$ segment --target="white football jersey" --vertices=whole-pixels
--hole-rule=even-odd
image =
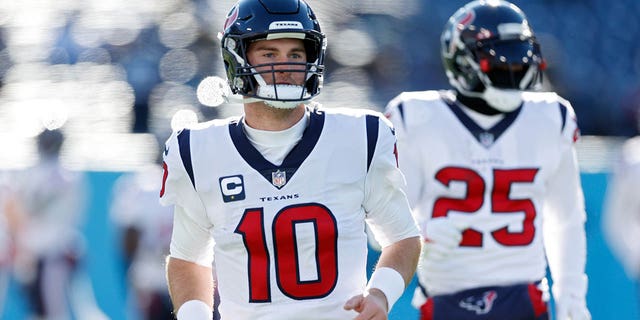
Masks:
[[[63,254],[72,248],[80,249],[82,236],[80,229],[84,220],[87,198],[88,183],[84,173],[65,169],[55,160],[45,160],[32,167],[15,173],[9,186],[24,212],[24,223],[17,237],[17,245],[30,253],[40,257]]]
[[[464,231],[462,240],[454,252],[442,261],[421,260],[417,272],[421,283],[430,295],[447,294],[470,288],[541,280],[545,276],[546,264],[544,243],[556,236],[554,234],[543,240],[543,225],[551,226],[569,221],[585,222],[584,204],[573,143],[580,137],[574,113],[569,103],[553,93],[525,93],[523,106],[512,113],[490,117],[474,114],[459,105],[453,93],[448,91],[404,92],[389,103],[386,114],[395,126],[397,134],[400,167],[407,179],[407,192],[419,227],[423,230],[430,220],[447,217],[470,227]],[[491,123],[485,129],[477,123]]]
[[[165,156],[165,182],[161,195],[160,203],[176,205],[170,256],[209,266],[214,252],[221,301],[220,312],[223,319],[298,319],[302,316],[317,319],[345,319],[354,317],[356,312],[343,310],[343,305],[350,297],[363,292],[366,282],[367,237],[365,230],[365,219],[375,233],[378,241],[384,246],[419,234],[402,188],[404,180],[397,166],[395,154],[395,137],[388,121],[380,113],[364,110],[338,109],[315,109],[310,111],[309,123],[301,139],[278,167],[267,161],[247,139],[240,119],[214,120],[203,125],[176,133],[167,141]],[[209,235],[215,245],[211,251]]]

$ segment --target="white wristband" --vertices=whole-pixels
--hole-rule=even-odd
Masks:
[[[393,268],[385,267],[380,267],[374,271],[367,285],[367,292],[372,288],[376,288],[382,291],[386,297],[388,305],[388,311],[391,311],[394,304],[400,297],[403,293],[405,289],[405,281],[401,274]]]
[[[176,316],[177,320],[212,320],[213,316],[213,312],[209,305],[202,301],[198,300],[189,300],[182,305],[178,310]]]

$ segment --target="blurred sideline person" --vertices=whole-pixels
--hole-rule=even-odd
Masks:
[[[388,313],[414,274],[421,245],[405,194],[401,190],[404,180],[396,164],[394,135],[389,123],[380,113],[358,109],[324,109],[310,100],[319,93],[323,74],[326,40],[312,9],[303,0],[241,0],[230,10],[221,37],[222,51],[229,83],[234,93],[244,96],[244,114],[240,117],[213,121],[174,133],[166,143],[164,183],[160,202],[175,206],[173,232],[167,269],[170,293],[179,320],[211,319],[212,300],[211,264],[214,254],[220,294],[220,313],[223,320],[264,319],[388,319]],[[368,284],[366,274],[367,239],[365,223],[369,224],[383,248],[376,268]]]
[[[173,220],[173,211],[171,207],[161,206],[157,200],[161,189],[163,168],[158,163],[154,163],[136,172],[127,173],[118,178],[114,185],[113,198],[110,214],[112,220],[119,230],[120,238],[120,246],[123,256],[129,284],[135,293],[135,299],[128,299],[128,303],[139,310],[133,310],[141,315],[143,319],[151,320],[174,319],[172,312],[172,306],[167,288],[165,273],[164,257],[168,254]],[[159,158],[161,163],[162,155],[159,151]]]
[[[9,205],[6,199],[9,193],[9,188],[8,190],[4,172],[0,172],[0,319],[3,316],[8,293],[11,276],[14,246],[13,236],[10,225],[12,219],[7,211]]]
[[[398,138],[399,165],[407,179],[407,193],[425,242],[417,273],[420,285],[414,296],[414,305],[421,309],[421,320],[508,319],[549,319],[546,279],[547,260],[552,277],[557,319],[587,320],[591,317],[586,305],[587,278],[585,274],[586,242],[584,227],[586,216],[574,145],[580,134],[571,104],[554,93],[530,92],[541,83],[544,64],[539,45],[523,12],[513,4],[503,1],[474,1],[461,8],[448,20],[441,37],[441,51],[445,70],[453,89],[440,91],[404,92],[389,102],[386,113],[395,126]]]
[[[9,232],[6,227],[6,222],[3,216],[0,216],[0,317],[3,314],[5,301],[6,301],[9,284],[11,268],[10,267],[10,248],[11,244],[9,234]]]
[[[110,216],[120,234],[120,246],[123,256],[128,283],[135,293],[135,299],[128,299],[129,303],[137,305],[143,319],[173,319],[171,304],[167,289],[164,264],[161,259],[168,253],[173,215],[171,209],[158,205],[158,197],[161,182],[159,178],[163,169],[155,164],[149,167],[133,173],[127,173],[119,177],[114,184],[112,205],[110,209]]]
[[[101,319],[105,317],[95,304],[92,288],[86,274],[81,272],[85,246],[85,241],[80,229],[84,220],[84,212],[86,207],[88,185],[83,173],[66,170],[61,166],[59,158],[64,139],[61,129],[49,130],[45,129],[36,139],[38,153],[40,159],[36,165],[20,172],[16,172],[10,179],[5,200],[5,209],[14,222],[10,224],[14,230],[16,251],[13,270],[16,278],[23,288],[29,304],[31,314],[30,319],[59,319],[84,318]]]
[[[606,239],[614,254],[623,265],[629,277],[636,280],[640,280],[640,164],[640,135],[627,140],[622,146],[619,159],[614,168],[608,183],[603,220],[603,229]]]

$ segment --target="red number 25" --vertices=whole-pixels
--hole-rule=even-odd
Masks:
[[[490,232],[493,238],[499,243],[506,246],[526,246],[534,240],[535,228],[533,222],[536,216],[536,209],[531,199],[513,199],[509,197],[511,186],[515,183],[532,183],[539,169],[532,168],[530,169],[513,169],[505,170],[493,169],[493,187],[491,193],[491,214],[503,214],[524,213],[523,228],[518,232],[510,232],[506,226],[494,230]],[[469,213],[475,213],[483,207],[485,196],[486,182],[477,172],[468,168],[454,167],[446,167],[437,172],[435,178],[445,186],[449,187],[451,182],[461,182],[466,184],[467,192],[464,198],[439,197],[434,204],[432,216],[434,218],[447,216],[450,211]],[[483,243],[483,234],[479,231],[469,228],[463,232],[463,238],[459,246],[480,247]]]

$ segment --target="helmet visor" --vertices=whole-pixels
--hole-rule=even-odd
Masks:
[[[538,43],[532,39],[524,40],[490,41],[480,42],[476,48],[476,57],[482,71],[488,78],[493,86],[497,88],[525,90],[530,88],[535,84],[539,83],[540,74],[538,66],[542,60]]]

